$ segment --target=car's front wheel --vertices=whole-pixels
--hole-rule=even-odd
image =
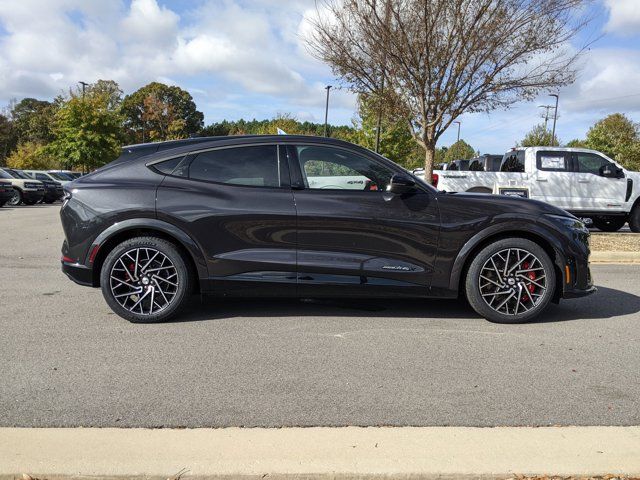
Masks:
[[[474,310],[488,320],[497,323],[522,323],[533,320],[547,307],[554,294],[555,286],[555,272],[552,260],[542,247],[532,241],[520,238],[507,238],[488,245],[477,254],[468,268],[465,285],[467,299]]]
[[[103,264],[101,272],[101,287],[105,300],[114,312],[133,323],[149,323],[165,321],[176,315],[186,302],[192,289],[192,281],[187,260],[174,244],[156,237],[137,237],[122,242],[109,253]]]
[[[7,204],[11,206],[16,206],[21,204],[23,199],[22,193],[21,191],[14,187],[14,190],[13,195],[7,202]]]

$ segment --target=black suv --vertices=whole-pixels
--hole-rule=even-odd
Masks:
[[[133,322],[157,322],[175,315],[192,291],[221,296],[264,297],[429,297],[456,298],[463,292],[475,311],[491,321],[509,323],[531,321],[552,301],[594,293],[589,270],[588,232],[579,220],[562,210],[540,202],[503,196],[440,192],[387,159],[361,147],[333,139],[302,136],[236,136],[193,139],[125,147],[121,158],[67,186],[61,216],[66,238],[62,248],[62,269],[71,279],[83,285],[101,287],[107,303],[119,315]]]

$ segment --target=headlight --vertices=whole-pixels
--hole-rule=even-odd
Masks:
[[[561,224],[570,229],[579,231],[588,232],[588,230],[583,222],[577,218],[565,216],[546,214],[545,217],[553,221],[553,222]]]

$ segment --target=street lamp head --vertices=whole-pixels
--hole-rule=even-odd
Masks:
[[[559,96],[558,94],[550,94],[548,95],[556,98],[560,97]]]

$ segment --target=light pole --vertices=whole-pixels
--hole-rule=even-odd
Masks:
[[[327,90],[326,97],[325,117],[324,128],[324,136],[327,137],[328,129],[327,131],[328,123],[328,116],[329,98],[329,94],[330,90],[333,86],[329,85],[324,88]]]
[[[82,81],[77,82],[82,86],[82,97],[84,100],[85,93],[85,89],[89,84],[89,83]]]
[[[457,138],[458,143],[460,140],[460,136],[461,122],[459,121],[455,121],[452,123],[456,123],[458,125]]]
[[[555,141],[556,121],[557,121],[558,109],[559,95],[557,94],[550,94],[549,96],[555,97],[556,100],[555,103],[553,122],[553,125],[551,143],[553,144]]]

